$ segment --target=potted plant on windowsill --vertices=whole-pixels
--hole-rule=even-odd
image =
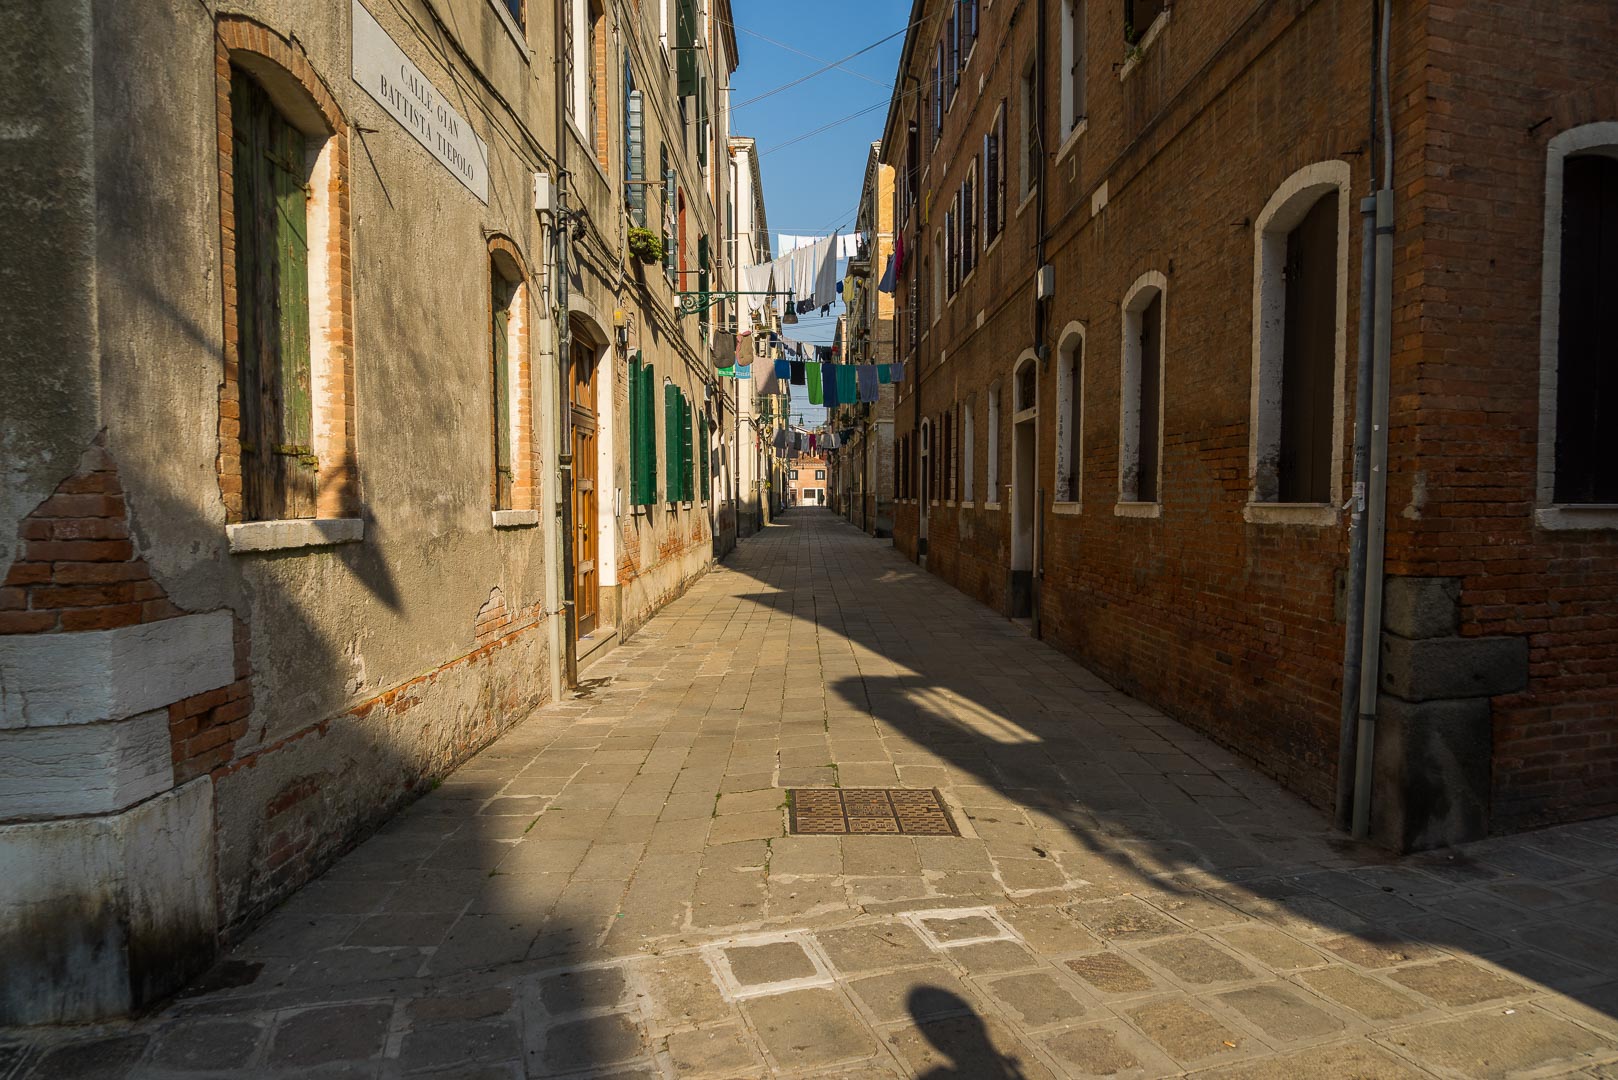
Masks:
[[[656,233],[649,229],[641,227],[631,227],[628,231],[627,241],[630,254],[641,263],[645,265],[653,265],[662,260],[664,253],[662,238]]]

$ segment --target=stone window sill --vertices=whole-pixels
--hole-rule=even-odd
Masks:
[[[1250,524],[1272,524],[1317,527],[1328,527],[1337,524],[1340,510],[1335,505],[1319,503],[1294,503],[1250,502],[1243,507],[1243,519]]]
[[[513,528],[537,526],[539,519],[538,511],[530,509],[506,509],[491,511],[492,526],[496,528]]]
[[[997,501],[986,501],[983,505],[983,509],[988,510],[999,511],[1001,508],[1001,503]]]
[[[1170,6],[1165,6],[1140,38],[1119,71],[1118,77],[1121,83],[1137,67],[1147,51],[1159,36],[1169,20],[1172,9]]]
[[[1115,506],[1115,515],[1119,517],[1125,517],[1147,519],[1157,519],[1161,517],[1163,505],[1159,502],[1119,501]]]
[[[1540,528],[1551,530],[1618,530],[1618,505],[1606,504],[1589,504],[1585,505],[1561,505],[1537,508],[1535,512],[1535,524]]]
[[[225,526],[231,554],[290,550],[329,546],[363,540],[364,527],[362,518],[311,518],[245,522]]]
[[[960,502],[959,507],[961,509],[975,509],[976,505],[973,500],[968,499]]]
[[[1088,118],[1084,117],[1079,119],[1070,132],[1066,135],[1055,156],[1053,164],[1060,164],[1064,158],[1077,143],[1088,128]]]
[[[1063,516],[1078,516],[1081,511],[1082,503],[1071,501],[1057,501],[1052,504],[1051,510],[1053,514]]]

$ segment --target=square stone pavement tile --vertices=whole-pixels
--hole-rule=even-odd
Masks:
[[[1018,1075],[1026,1080],[1054,1080],[1054,1075],[1000,1023],[974,1014],[939,1020],[920,1025],[908,1024],[889,1030],[883,1038],[909,1069],[908,1075],[915,1077],[995,1078]]]
[[[1350,1080],[1425,1080],[1425,1074],[1418,1072],[1381,1049],[1362,1042],[1350,1042],[1321,1047],[1274,1057],[1195,1072],[1192,1080]]]
[[[1186,936],[1171,938],[1141,946],[1136,951],[1137,955],[1160,968],[1182,983],[1199,990],[1216,985],[1242,982],[1258,978],[1259,972],[1201,937]]]
[[[836,876],[843,872],[841,840],[835,836],[789,836],[772,841],[769,867],[771,875],[801,876],[812,875]]]
[[[1354,964],[1364,968],[1377,969],[1386,968],[1409,961],[1435,958],[1440,954],[1430,946],[1396,937],[1360,934],[1339,936],[1322,942],[1323,947]]]
[[[986,975],[1032,968],[1040,965],[1040,960],[1021,944],[1008,940],[999,940],[954,947],[946,954],[969,975]]]
[[[732,1015],[731,1007],[722,996],[712,970],[699,954],[687,953],[669,956],[648,958],[636,963],[637,974],[647,991],[646,1014],[654,1037],[675,1028],[727,1019]]]
[[[1088,1009],[1068,985],[1051,973],[1041,971],[1007,976],[983,983],[996,1000],[1015,1015],[1023,1026],[1032,1029],[1075,1023],[1086,1016]]]
[[[1327,964],[1328,958],[1294,938],[1277,930],[1257,925],[1249,925],[1224,930],[1218,934],[1226,943],[1254,958],[1267,967],[1279,971],[1291,971]]]
[[[30,1080],[111,1080],[124,1077],[139,1058],[147,1046],[148,1035],[128,1035],[74,1042],[44,1051],[28,1074]],[[6,1064],[8,1059],[0,1055],[0,1064]]]
[[[1103,996],[1140,994],[1160,987],[1157,980],[1141,968],[1116,952],[1098,952],[1068,959],[1064,964],[1094,990]]]
[[[244,1067],[255,1051],[264,1031],[258,1024],[235,1020],[199,1020],[182,1022],[171,1027],[160,1038],[150,1060],[153,1064],[174,1069],[226,1069]],[[6,1075],[4,1067],[0,1065],[0,1076]]]
[[[849,983],[849,987],[880,1024],[907,1020],[918,1023],[975,1012],[965,987],[954,974],[942,967],[923,967],[859,979]]]
[[[1429,964],[1411,965],[1393,971],[1389,978],[1446,1006],[1467,1006],[1500,999],[1524,996],[1531,992],[1529,988],[1490,970],[1456,959],[1448,959]]]
[[[781,811],[773,810],[721,816],[713,820],[707,840],[710,845],[721,845],[780,837],[783,832],[783,816]]]
[[[1373,1021],[1393,1020],[1423,1012],[1426,1007],[1414,998],[1371,976],[1359,973],[1344,965],[1333,966],[1304,972],[1296,977],[1312,990],[1342,1007]]]
[[[517,1029],[508,1023],[483,1021],[448,1021],[414,1026],[403,1038],[398,1059],[400,1067],[409,1070],[458,1067],[471,1063],[482,1063],[515,1060],[521,1056],[522,1048]]]
[[[1182,931],[1182,926],[1154,908],[1133,897],[1122,897],[1117,899],[1092,901],[1076,904],[1066,910],[1095,934],[1104,939],[1134,940],[1167,935]]]
[[[627,986],[624,971],[616,967],[601,967],[560,973],[540,979],[538,986],[540,1003],[550,1016],[562,1016],[594,1009],[608,1009],[617,1007],[626,996]]]
[[[723,794],[718,798],[717,813],[721,816],[743,813],[778,810],[784,807],[786,802],[786,792],[777,788],[765,788],[761,790]]]
[[[1179,1071],[1172,1062],[1137,1033],[1116,1020],[1066,1030],[1045,1040],[1046,1049],[1062,1066],[1067,1076],[1077,1078],[1111,1078],[1115,1080],[1145,1080],[1174,1074]]]
[[[817,967],[801,945],[794,941],[782,941],[763,944],[735,946],[721,950],[737,984],[743,987],[757,986],[811,977],[818,973]]]
[[[706,1077],[759,1075],[762,1069],[739,1023],[729,1024],[673,1033],[666,1038],[665,1048],[677,1074],[682,1077]]]
[[[1127,1018],[1150,1039],[1183,1066],[1192,1067],[1223,1059],[1233,1059],[1251,1049],[1247,1044],[1256,1042],[1199,1007],[1188,998],[1177,995],[1173,997],[1154,1000],[1126,1009]]]
[[[1464,1017],[1395,1030],[1376,1039],[1427,1067],[1480,1080],[1493,1080],[1533,1070],[1590,1063],[1602,1055],[1610,1055],[1618,1048],[1613,1041],[1528,1005],[1509,1013],[1501,1009],[1487,1009]]]
[[[333,1062],[367,1060],[381,1053],[393,1007],[386,1005],[345,1005],[307,1009],[293,1013],[282,1019],[275,1031],[266,1062],[273,1067],[309,1067]]]
[[[1100,949],[1100,942],[1065,913],[1055,908],[1002,909],[1001,915],[1020,937],[1043,955],[1049,956]]]
[[[748,1000],[743,1006],[769,1053],[780,1068],[807,1069],[854,1061],[875,1055],[879,1049],[866,1027],[859,1021],[838,992],[830,989],[808,989]]]
[[[820,931],[816,936],[821,947],[838,971],[852,974],[881,969],[924,963],[934,959],[934,955],[908,926],[897,922],[885,922]]]
[[[1261,1031],[1273,1043],[1281,1044],[1324,1038],[1345,1030],[1348,1025],[1344,1020],[1328,1011],[1305,991],[1276,982],[1219,994],[1217,1000],[1236,1012]]]
[[[566,1022],[549,1028],[543,1035],[543,1049],[530,1049],[529,1076],[546,1076],[628,1063],[642,1056],[645,1050],[640,1030],[631,1018],[621,1013]]]

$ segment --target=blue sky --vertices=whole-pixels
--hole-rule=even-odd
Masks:
[[[903,40],[902,34],[837,67],[748,105],[748,99],[788,84],[904,28],[910,14],[910,0],[816,0],[812,3],[771,0],[732,0],[740,62],[732,81],[732,133],[757,139],[772,245],[778,232],[824,235],[836,227],[851,231],[869,144],[880,137]],[[802,341],[830,342],[835,319],[805,319],[785,333]],[[870,112],[789,145],[780,145],[873,105]],[[803,407],[795,396],[794,412]]]

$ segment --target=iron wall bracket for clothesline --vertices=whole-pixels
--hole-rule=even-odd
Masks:
[[[775,291],[679,291],[675,294],[679,302],[677,315],[681,317],[700,312],[717,304],[724,300],[744,296],[785,297],[790,301],[792,294]]]

